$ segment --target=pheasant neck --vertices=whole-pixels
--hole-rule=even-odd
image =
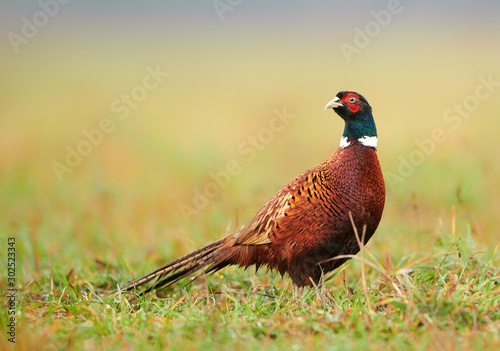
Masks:
[[[351,144],[350,140],[354,139],[358,139],[361,144],[368,147],[377,147],[377,132],[374,120],[372,114],[368,113],[360,116],[356,116],[356,118],[345,121],[345,126],[343,135],[341,139],[340,145],[343,149]]]
[[[361,138],[358,138],[358,141],[363,145],[368,147],[372,147],[376,148],[377,146],[377,141],[378,141],[376,136],[365,136]],[[349,141],[350,138],[343,136],[340,141],[340,147],[344,148],[350,145],[351,145],[351,141]]]

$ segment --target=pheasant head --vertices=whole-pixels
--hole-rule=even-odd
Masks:
[[[372,108],[364,97],[360,94],[349,91],[343,91],[338,93],[336,97],[326,104],[325,110],[331,108],[345,121],[345,126],[341,142],[341,147],[346,147],[350,144],[349,139],[357,139],[364,145],[370,147],[377,147],[377,132],[372,112]]]

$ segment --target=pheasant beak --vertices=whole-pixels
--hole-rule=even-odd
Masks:
[[[339,97],[336,97],[334,98],[326,104],[325,109],[326,110],[330,108],[334,109],[339,107],[343,106],[340,102],[340,101]]]

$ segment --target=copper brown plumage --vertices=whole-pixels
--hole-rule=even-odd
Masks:
[[[218,271],[228,265],[247,267],[255,265],[257,269],[263,266],[291,276],[295,295],[300,287],[318,284],[322,275],[340,266],[346,259],[331,259],[340,255],[356,254],[359,249],[350,215],[359,233],[365,226],[364,244],[370,239],[380,222],[385,200],[385,185],[376,152],[376,130],[370,106],[364,97],[354,92],[341,92],[327,104],[327,108],[332,108],[346,121],[340,147],[324,162],[300,175],[279,191],[255,216],[242,230],[216,241],[170,263],[147,275],[122,287],[122,291],[131,290],[157,279],[145,292],[167,286],[187,276]]]

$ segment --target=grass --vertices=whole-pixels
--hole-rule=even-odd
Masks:
[[[135,304],[130,304],[123,296],[113,297],[98,294],[109,288],[109,284],[126,280],[125,267],[88,261],[69,271],[57,267],[41,274],[41,280],[30,281],[19,295],[17,349],[62,349],[70,347],[77,349],[250,349],[281,349],[286,347],[294,349],[325,348],[334,350],[347,349],[435,350],[440,349],[494,349],[500,345],[500,269],[493,264],[494,256],[490,253],[471,251],[474,244],[469,237],[454,237],[444,234],[427,252],[401,258],[397,263],[391,262],[390,255],[380,260],[365,251],[366,293],[358,270],[349,267],[332,277],[337,284],[328,279],[318,289],[308,289],[298,301],[292,300],[289,283],[273,275],[232,270],[195,281],[192,285],[157,296],[144,296]],[[3,311],[1,324],[6,326],[7,318]]]
[[[316,42],[303,39],[299,56],[295,37],[286,45],[263,44],[254,56],[249,54],[247,38],[235,35],[230,45],[207,41],[187,48],[188,39],[177,42],[141,41],[140,50],[126,39],[111,49],[108,41],[95,38],[72,53],[67,42],[49,43],[50,51],[34,40],[24,55],[5,56],[1,69],[3,99],[0,109],[0,190],[2,261],[9,236],[16,239],[16,288],[16,350],[39,350],[243,349],[420,350],[496,350],[500,348],[500,261],[497,253],[500,203],[500,164],[492,151],[500,126],[497,90],[455,130],[443,121],[443,112],[474,92],[479,75],[488,76],[500,60],[498,52],[472,35],[468,39],[476,48],[466,55],[461,45],[443,48],[440,37],[423,34],[430,46],[416,56],[413,50],[390,51],[410,41],[402,34],[397,45],[382,35],[350,67],[324,44],[333,37],[329,34]],[[357,89],[372,103],[380,137],[378,152],[385,175],[398,171],[399,157],[407,158],[415,149],[415,139],[427,139],[438,126],[446,131],[447,139],[401,183],[389,189],[382,223],[364,253],[315,289],[307,290],[299,301],[292,300],[290,280],[271,273],[229,268],[180,289],[180,284],[160,294],[143,297],[137,305],[131,305],[123,298],[106,296],[106,291],[241,227],[274,194],[294,176],[324,160],[337,147],[343,123],[333,114],[321,110],[339,89]],[[95,128],[105,116],[114,120],[117,128],[60,182],[51,167],[52,161],[64,162],[67,145],[74,147],[82,140],[82,130]],[[158,63],[173,74],[122,121],[109,109],[112,101],[142,81],[146,66]],[[240,162],[242,170],[205,208],[185,221],[178,204],[192,204],[194,189],[201,189],[211,180],[210,173],[223,170],[231,159]],[[274,110],[284,108],[297,117],[249,162],[238,150],[240,143],[268,126]],[[1,348],[14,349],[6,340],[7,308],[0,311]],[[473,66],[477,53],[485,53],[481,67]],[[0,272],[0,289],[7,290],[6,273]]]

